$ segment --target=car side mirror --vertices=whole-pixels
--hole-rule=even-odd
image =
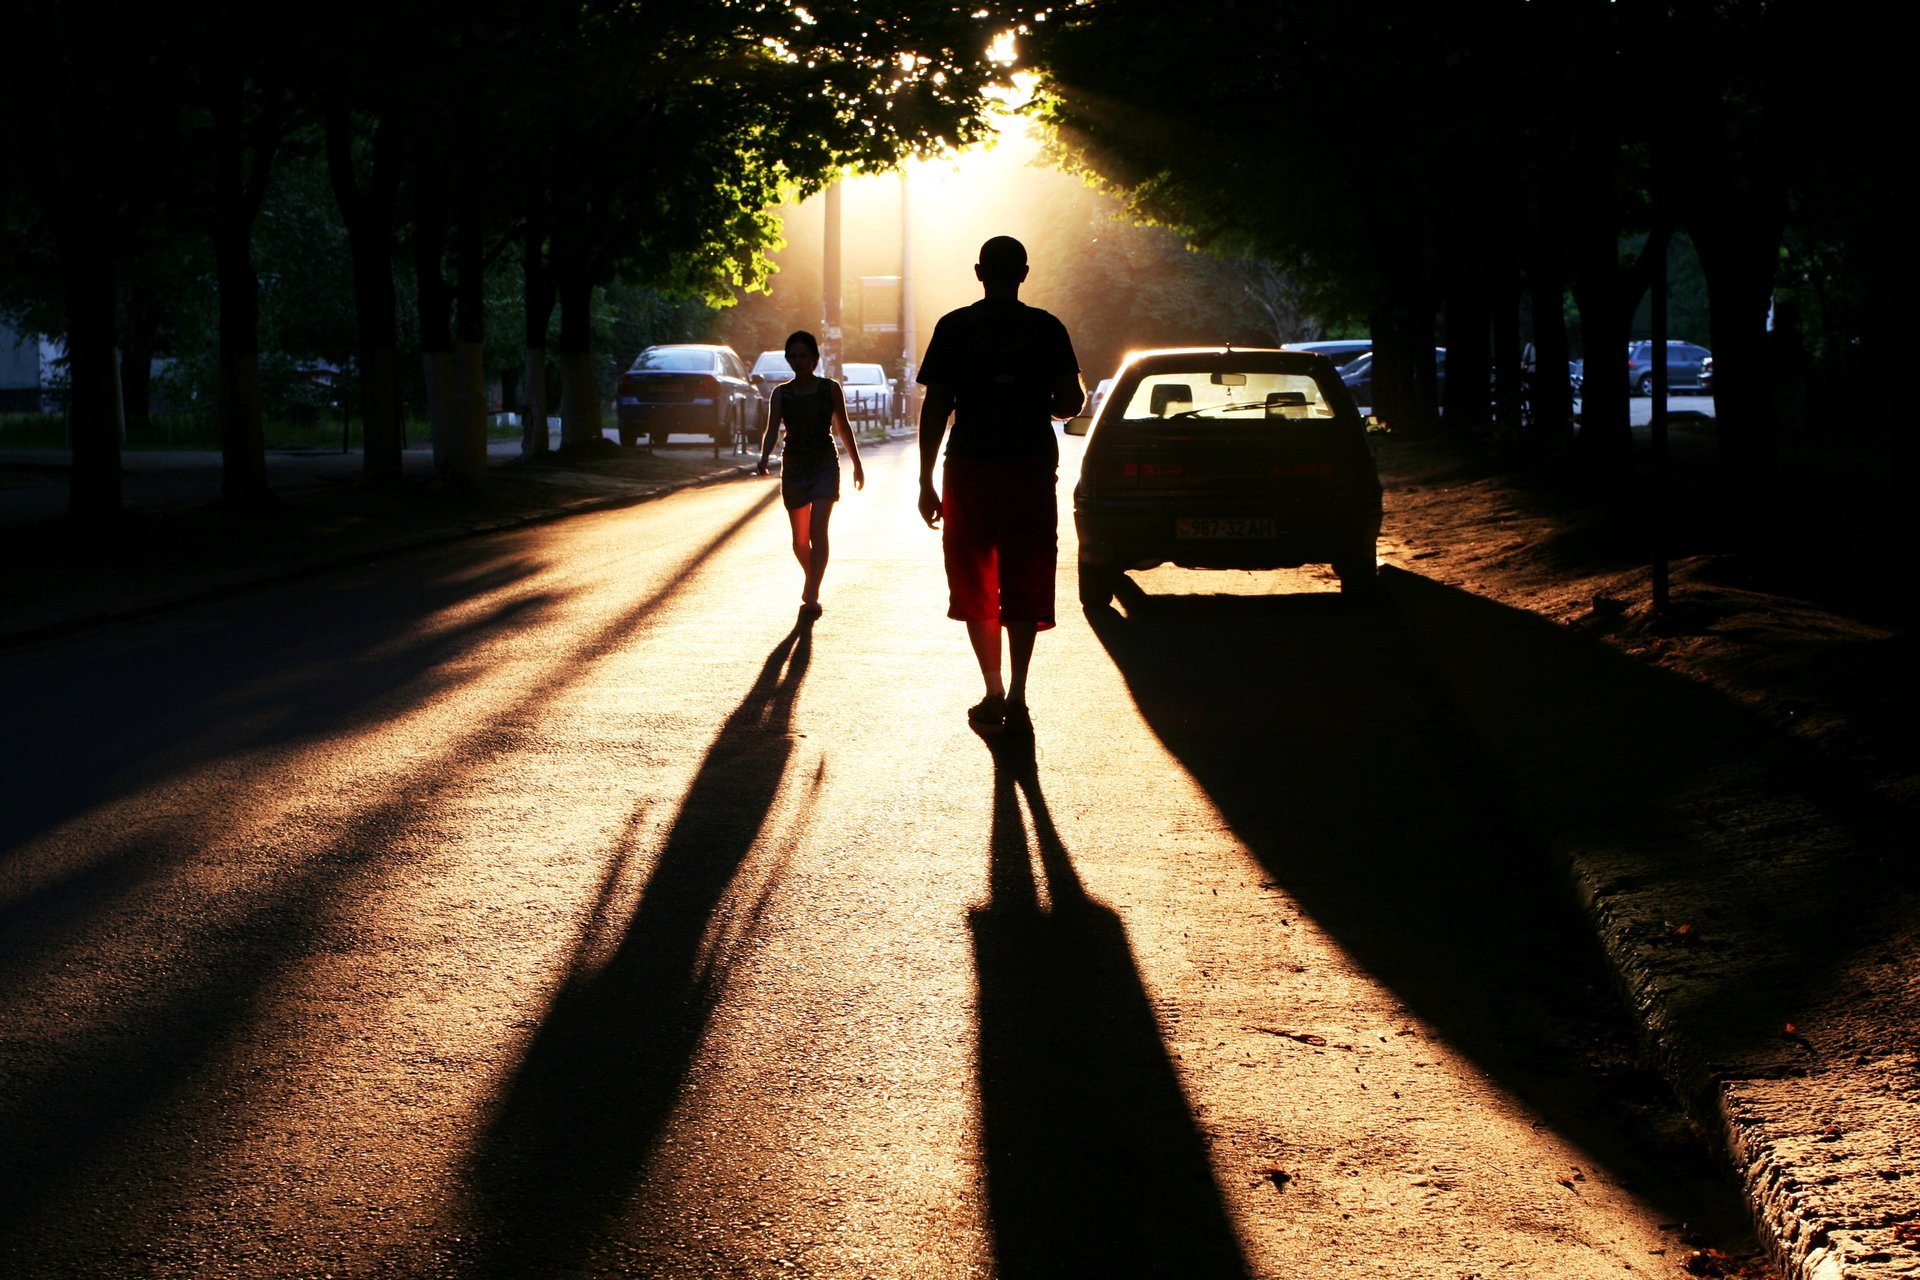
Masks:
[[[1066,421],[1064,425],[1064,432],[1069,435],[1076,436],[1086,436],[1090,430],[1093,414],[1080,414]]]

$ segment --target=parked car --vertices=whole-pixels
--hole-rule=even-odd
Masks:
[[[1374,347],[1370,339],[1350,340],[1320,340],[1282,344],[1281,350],[1312,352],[1327,356],[1336,367],[1344,370],[1350,363],[1368,354]]]
[[[1710,353],[1702,360],[1698,378],[1702,394],[1711,396],[1713,392],[1713,358]]]
[[[723,446],[737,448],[759,414],[759,398],[743,361],[729,346],[704,344],[663,344],[644,349],[618,383],[616,415],[621,443],[631,447],[640,435],[647,435],[651,447],[664,445],[672,434],[709,436],[716,456]]]
[[[1114,383],[1115,379],[1110,376],[1099,380],[1089,395],[1084,412],[1089,417],[1095,414],[1110,392]]]
[[[795,375],[782,350],[767,350],[761,352],[753,363],[749,376],[750,381],[754,383],[763,404],[770,400],[773,388],[780,383],[790,380]]]
[[[1358,593],[1377,582],[1375,546],[1381,522],[1382,492],[1362,418],[1330,359],[1321,355],[1275,349],[1157,349],[1129,355],[1097,413],[1069,421],[1068,434],[1089,436],[1072,502],[1079,539],[1079,595],[1084,608],[1105,608],[1125,571],[1169,563],[1188,568],[1275,568],[1328,562],[1340,577],[1343,592]]]
[[[1372,406],[1372,371],[1374,363],[1374,354],[1370,351],[1340,368],[1338,373],[1358,404]],[[1444,394],[1446,358],[1446,348],[1435,348],[1436,370],[1436,394]]]
[[[1669,390],[1698,389],[1702,386],[1701,366],[1711,353],[1705,348],[1679,340],[1669,340],[1666,345],[1667,386]],[[1628,348],[1627,371],[1628,384],[1632,394],[1644,396],[1652,394],[1654,344],[1649,340],[1631,342]]]
[[[894,384],[887,376],[882,365],[875,363],[846,362],[842,366],[841,383],[846,400],[849,419],[855,423],[872,423],[891,426],[894,420]]]

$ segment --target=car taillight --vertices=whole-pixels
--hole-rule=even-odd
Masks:
[[[1133,479],[1185,476],[1186,470],[1184,464],[1177,463],[1127,462],[1120,465],[1118,473],[1122,478]]]

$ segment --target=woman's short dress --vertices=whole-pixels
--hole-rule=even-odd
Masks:
[[[782,494],[785,507],[792,511],[819,501],[838,501],[840,478],[838,453],[832,432],[833,408],[837,401],[829,387],[837,391],[837,384],[825,378],[816,379],[812,391],[798,395],[790,382],[781,388],[784,435],[782,471]]]

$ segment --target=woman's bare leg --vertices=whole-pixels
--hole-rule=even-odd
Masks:
[[[792,550],[804,574],[810,570],[812,557],[810,534],[812,511],[810,504],[788,511],[792,533]]]
[[[808,555],[802,562],[806,574],[802,602],[809,604],[817,603],[822,579],[828,562],[830,549],[829,526],[834,504],[832,499],[819,499],[811,504]]]

